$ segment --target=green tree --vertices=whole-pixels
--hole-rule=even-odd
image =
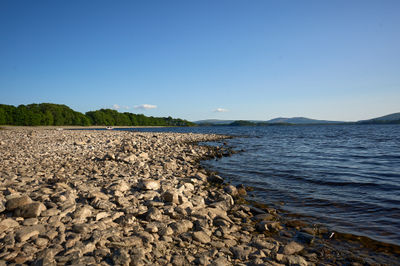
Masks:
[[[5,125],[6,123],[6,113],[4,109],[0,108],[0,125]]]

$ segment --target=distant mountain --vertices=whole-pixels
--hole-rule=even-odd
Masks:
[[[236,120],[226,120],[212,119],[208,119],[206,120],[202,120],[196,121],[193,123],[200,125],[227,125],[235,121]]]
[[[303,117],[284,118],[280,117],[281,118],[277,118],[266,121],[268,123],[279,123],[298,124],[327,124],[342,123],[344,122],[337,121],[319,120],[311,119]]]
[[[304,117],[297,117],[287,118],[281,117],[272,119],[267,121],[253,120],[222,120],[214,119],[202,120],[194,122],[196,124],[202,126],[259,126],[282,125],[295,125],[330,124],[368,124],[400,124],[400,112],[376,118],[354,122],[333,121],[312,119]]]
[[[371,120],[387,121],[400,120],[400,111],[399,113],[395,113],[391,114],[376,118],[370,119]]]
[[[400,124],[400,112],[396,113],[395,113],[367,120],[362,120],[357,122],[357,123],[362,124]]]

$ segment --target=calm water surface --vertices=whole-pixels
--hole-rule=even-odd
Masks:
[[[366,236],[384,242],[400,245],[400,125],[364,125],[356,126],[346,125],[340,126],[331,125],[327,126],[281,126],[259,127],[209,127],[187,128],[140,129],[144,131],[163,131],[228,134],[240,137],[227,140],[229,146],[237,150],[244,150],[244,152],[220,159],[207,161],[203,163],[207,168],[217,171],[227,180],[235,184],[242,183],[255,188],[251,196],[255,200],[275,206],[290,212],[308,216],[313,222],[327,225],[337,231]]]

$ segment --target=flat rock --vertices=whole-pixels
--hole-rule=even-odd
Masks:
[[[283,262],[288,265],[305,266],[309,265],[306,260],[302,257],[297,255],[286,255],[288,256],[283,256],[282,262]]]
[[[9,229],[10,228],[14,228],[19,226],[19,223],[16,221],[10,218],[8,218],[6,219],[1,221],[0,224],[0,232],[3,232]]]
[[[39,216],[43,210],[46,210],[46,208],[43,203],[38,202],[34,202],[32,203],[31,203],[21,206],[14,210],[14,216],[26,218],[35,218]]]
[[[57,208],[52,208],[50,209],[49,209],[42,211],[40,215],[44,217],[49,217],[58,215],[61,211]]]
[[[173,222],[170,226],[173,230],[175,234],[180,234],[186,232],[190,229],[193,228],[193,223],[191,221],[187,220],[182,220],[178,222]]]
[[[210,236],[203,231],[197,231],[192,234],[193,239],[199,242],[206,244],[210,242],[211,240]]]
[[[24,227],[23,228],[16,231],[16,239],[20,242],[24,242],[31,238],[31,237],[39,235],[40,232],[44,232],[44,230],[45,230],[43,225],[36,225],[32,226],[28,226]]]
[[[32,202],[31,198],[29,196],[25,195],[23,196],[9,199],[6,203],[6,207],[7,211],[12,211],[19,207],[23,206]]]
[[[29,219],[25,219],[23,222],[24,227],[25,226],[29,226],[38,224],[38,219],[36,218],[27,218]]]
[[[222,266],[231,265],[231,263],[224,257],[220,257],[216,259],[209,265],[212,266]]]
[[[304,249],[304,246],[294,241],[292,241],[284,247],[283,254],[287,255],[291,255],[299,252]]]
[[[102,219],[110,216],[111,215],[107,212],[99,212],[101,213],[97,213],[96,216],[96,221],[98,221]]]

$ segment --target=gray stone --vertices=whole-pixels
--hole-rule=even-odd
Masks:
[[[122,159],[122,161],[123,161],[127,163],[133,163],[137,161],[137,156],[134,154],[132,154]]]
[[[144,229],[148,232],[152,233],[156,233],[158,232],[158,228],[155,224],[151,223],[150,223],[146,225],[146,229]]]
[[[119,249],[113,254],[112,258],[114,263],[114,265],[118,265],[129,266],[131,261],[131,259],[129,255],[127,250],[123,249]]]
[[[38,202],[35,202],[21,206],[14,210],[14,216],[26,218],[35,218],[39,216],[43,210],[46,210],[46,208],[43,203]]]
[[[82,222],[86,220],[88,216],[89,218],[92,214],[91,208],[88,206],[83,206],[83,207],[75,211],[73,215],[73,218],[77,220]]]
[[[162,217],[162,215],[161,211],[157,208],[153,208],[155,207],[152,208],[148,211],[146,215],[146,219],[150,221],[161,221]]]
[[[139,186],[141,188],[147,190],[156,190],[160,189],[160,182],[158,180],[148,179],[144,179],[140,181]]]
[[[48,239],[44,238],[38,238],[35,240],[35,244],[41,247],[47,246],[47,245],[49,241]]]
[[[29,226],[23,227],[23,228],[16,231],[16,240],[20,242],[24,242],[31,238],[31,237],[39,235],[39,233],[44,232],[44,226],[42,225],[35,225],[33,226]]]
[[[12,198],[7,201],[6,203],[6,207],[7,211],[12,211],[19,207],[23,206],[32,202],[32,201],[29,196],[25,195],[24,196]]]
[[[75,224],[72,226],[72,230],[76,233],[82,234],[88,232],[89,228],[88,229],[89,225],[85,224]]]
[[[168,236],[173,235],[174,231],[173,230],[170,226],[168,226],[162,229],[158,232],[160,236]]]
[[[43,210],[40,215],[43,217],[49,217],[58,215],[61,211],[59,209],[55,208],[50,208],[52,209]]]
[[[259,240],[261,239],[257,239],[253,241],[252,240],[251,245],[258,249],[266,249],[270,250],[278,248],[277,247],[277,245],[273,243],[267,241]]]
[[[102,219],[110,216],[111,215],[107,212],[99,212],[101,213],[97,213],[96,216],[96,221],[98,221]]]
[[[269,214],[259,214],[255,215],[252,219],[258,221],[270,221],[275,219],[275,217],[273,215]]]
[[[179,202],[179,197],[178,193],[174,192],[167,191],[162,194],[162,197],[165,202],[168,202],[178,204]]]
[[[292,241],[284,247],[283,254],[287,255],[291,255],[299,252],[304,249],[304,246],[294,241]]]
[[[172,262],[171,260],[172,265],[177,266],[181,266],[188,265],[188,261],[186,259],[183,255],[176,255],[172,257]]]
[[[224,189],[225,192],[232,196],[237,196],[238,194],[236,187],[235,187],[231,185],[227,185]]]
[[[205,244],[209,243],[211,240],[210,236],[203,231],[197,231],[193,233],[192,236],[194,240]]]
[[[210,265],[211,258],[207,255],[205,254],[201,254],[196,260],[195,262],[199,265]]]
[[[260,232],[270,231],[272,232],[276,232],[282,229],[282,227],[279,222],[275,221],[261,221],[256,225],[256,229]]]
[[[212,266],[222,266],[231,265],[231,263],[224,257],[220,257],[216,259],[209,265]]]
[[[19,226],[19,223],[16,221],[10,218],[9,218],[2,220],[0,223],[0,233],[6,231],[10,228],[14,228]]]
[[[206,174],[199,172],[194,176],[199,180],[204,181],[204,182],[207,181],[207,177],[208,178]]]
[[[130,188],[129,184],[122,180],[112,186],[112,189],[115,191],[121,192],[125,192],[129,190]]]
[[[24,227],[25,226],[29,226],[38,224],[38,219],[36,218],[27,218],[29,219],[25,219],[23,222]]]
[[[234,258],[242,260],[247,260],[249,255],[252,251],[251,247],[240,245],[242,246],[231,247],[230,249],[234,256]]]
[[[140,153],[138,157],[142,158],[143,159],[148,159],[149,157],[148,153],[144,152],[143,152],[141,153]]]
[[[170,226],[173,230],[175,234],[180,234],[186,232],[190,229],[193,228],[193,223],[191,221],[187,220],[182,220],[178,222],[174,222],[170,224]]]
[[[207,180],[209,181],[207,182],[221,184],[224,182],[224,179],[221,177],[217,175],[210,175],[212,176],[208,176]]]
[[[289,265],[298,266],[307,266],[308,264],[306,260],[302,257],[297,255],[286,255],[288,256],[283,256],[283,260],[282,260],[285,264]]]

